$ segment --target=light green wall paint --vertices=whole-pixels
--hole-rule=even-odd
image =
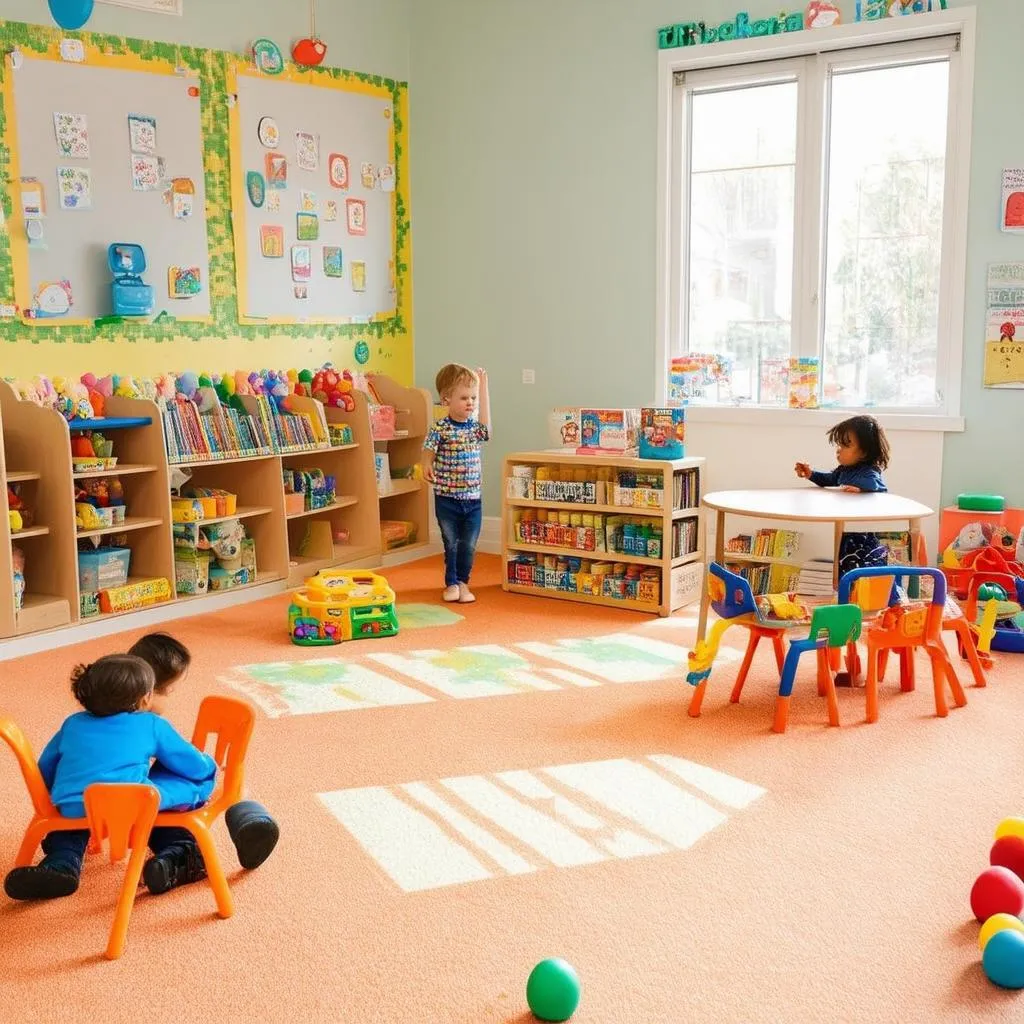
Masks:
[[[185,0],[182,18],[143,13],[97,2],[85,31],[179,43],[240,53],[257,37],[270,37],[286,50],[294,40],[309,35],[309,5],[303,0]],[[409,65],[409,0],[318,0],[317,33],[328,43],[328,65],[408,80]],[[0,19],[52,25],[46,0],[0,0]]]
[[[653,400],[655,328],[656,110],[657,29],[666,23],[703,18],[724,20],[741,8],[764,16],[779,9],[765,0],[652,0],[643,4],[614,0],[436,0],[412,5],[411,129],[417,382],[429,388],[436,368],[448,359],[488,365],[498,435],[489,452],[485,501],[488,515],[500,511],[500,453],[546,444],[546,412],[556,404],[638,405]],[[1002,165],[1024,162],[1024,104],[1010,100],[1024,27],[1024,4],[1017,0],[978,0],[979,14],[963,403],[968,432],[949,436],[943,473],[944,498],[963,490],[998,490],[1024,505],[1020,441],[1024,419],[1020,392],[986,392],[980,385],[985,265],[989,260],[1024,259],[1024,240],[998,232],[999,176]],[[536,386],[520,384],[523,367],[536,369]],[[854,3],[847,0],[844,13],[852,20]]]

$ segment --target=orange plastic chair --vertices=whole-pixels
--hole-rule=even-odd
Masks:
[[[93,784],[86,788],[83,797],[92,840],[99,846],[104,838],[108,839],[111,863],[119,863],[131,851],[105,955],[107,959],[118,959],[123,953],[130,919],[146,856],[149,837],[158,812],[160,797],[157,789],[147,784]]]
[[[211,826],[222,813],[241,799],[244,781],[244,763],[254,724],[254,712],[252,706],[241,700],[220,696],[207,696],[201,703],[191,743],[199,749],[205,750],[209,737],[216,734],[217,739],[213,756],[222,773],[219,787],[203,807],[188,812],[162,812],[156,817],[155,827],[178,827],[186,829],[195,837],[205,864],[209,883],[213,891],[219,918],[229,918],[233,912],[233,899],[210,832]]]
[[[158,815],[154,826],[184,827],[194,836],[201,851],[216,901],[218,916],[228,918],[233,912],[233,902],[210,832],[210,827],[219,815],[241,798],[244,781],[244,763],[254,724],[254,713],[251,705],[241,700],[219,696],[207,696],[201,704],[192,736],[193,745],[204,751],[211,735],[216,735],[217,740],[213,756],[222,772],[219,787],[203,807],[187,812],[165,812]],[[34,812],[15,860],[15,866],[29,866],[42,839],[52,831],[90,828],[86,818],[63,818],[53,805],[31,748],[19,727],[9,718],[0,715],[0,735],[15,753],[33,805]],[[90,840],[89,852],[97,853],[99,849],[94,836]]]
[[[50,832],[89,829],[87,818],[70,818],[62,817],[52,802],[31,747],[22,731],[12,719],[0,714],[0,736],[8,745],[16,756],[33,808],[33,814],[15,859],[14,867],[30,866],[41,841]],[[95,853],[100,850],[94,839],[90,838],[89,852]]]

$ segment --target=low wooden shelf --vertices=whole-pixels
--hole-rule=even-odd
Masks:
[[[555,450],[514,453],[506,457],[504,464],[502,530],[503,588],[512,593],[657,614],[666,616],[676,609],[699,599],[702,570],[686,570],[687,566],[696,565],[704,560],[704,535],[700,518],[700,498],[704,483],[704,459],[652,460],[604,455],[580,456]],[[540,509],[553,513],[562,512],[627,516],[661,524],[662,541],[660,558],[607,550],[597,551],[516,541],[514,529],[514,517],[517,511]],[[514,466],[585,468],[610,471],[625,470],[661,476],[663,501],[660,508],[611,505],[612,495],[606,493],[604,503],[567,502],[510,496],[508,483]],[[588,593],[521,584],[509,579],[507,566],[521,553],[583,559],[592,561],[632,564],[660,570],[660,600],[657,604]],[[696,550],[673,557],[673,525],[687,518],[696,518]],[[696,474],[696,491],[690,496],[688,508],[673,508],[673,482],[675,475],[692,471]]]

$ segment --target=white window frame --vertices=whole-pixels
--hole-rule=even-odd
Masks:
[[[969,7],[891,19],[658,51],[657,297],[656,393],[667,402],[669,354],[683,319],[681,282],[685,240],[682,211],[688,209],[689,179],[678,170],[684,166],[682,91],[674,85],[677,71],[699,80],[701,86],[742,77],[756,82],[758,65],[764,65],[764,81],[798,77],[808,57],[836,66],[868,66],[886,61],[885,44],[908,44],[920,39],[922,53],[934,53],[940,37],[959,36],[959,49],[951,60],[945,184],[937,382],[944,404],[933,410],[873,411],[888,429],[963,431],[961,395],[976,29],[976,9]],[[808,182],[823,183],[824,178],[797,164],[797,194],[803,197],[796,210],[794,269],[800,303],[793,309],[793,336],[802,348],[793,354],[816,356],[824,273],[819,242],[808,246],[799,218],[822,207],[822,197],[808,195]],[[697,422],[831,424],[842,409],[796,410],[745,405],[691,406],[688,415]],[[824,152],[823,134],[827,129],[819,91],[801,90],[798,130],[807,152]]]

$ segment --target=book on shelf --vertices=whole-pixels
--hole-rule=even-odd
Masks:
[[[671,558],[677,558],[694,553],[698,550],[699,534],[697,518],[689,518],[672,522],[672,545]]]
[[[747,580],[754,595],[759,596],[771,593],[790,593],[796,590],[800,571],[795,566],[781,565],[731,564],[727,562],[726,568]]]
[[[674,472],[673,477],[673,510],[685,510],[699,507],[701,498],[700,491],[700,476],[698,468],[693,468]]]
[[[796,531],[766,528],[758,530],[755,534],[741,534],[726,541],[724,550],[728,553],[750,555],[757,557],[789,559],[793,557],[799,548],[801,534]]]
[[[834,563],[832,559],[813,559],[802,564],[799,571],[799,576],[796,591],[800,596],[829,596],[833,594]]]

